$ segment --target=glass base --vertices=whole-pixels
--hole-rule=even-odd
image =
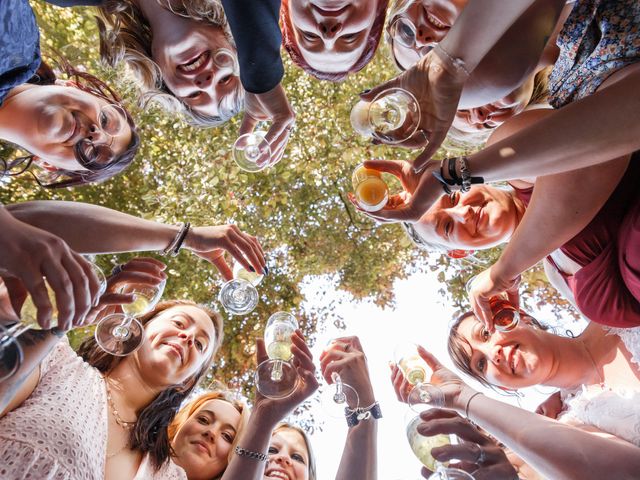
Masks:
[[[20,346],[14,337],[0,333],[2,337],[0,340],[0,382],[12,377],[17,371],[21,365],[23,360],[23,353]]]
[[[239,137],[234,144],[233,149],[233,157],[238,167],[245,171],[252,172],[257,172],[266,168],[271,155],[271,150],[269,144],[265,138],[266,132],[259,131],[252,133],[246,134]],[[258,161],[265,162],[261,165],[258,165]]]
[[[144,330],[142,324],[134,318],[119,314],[113,314],[102,319],[97,325],[94,335],[99,346],[106,352],[112,355],[119,356],[126,356],[136,351],[142,345],[144,338]]]
[[[255,382],[259,393],[268,398],[276,399],[287,397],[292,394],[297,385],[298,377],[296,370],[291,363],[280,360],[269,359],[261,363],[257,368],[255,375]]]
[[[258,292],[255,287],[245,280],[235,279],[224,284],[219,294],[218,299],[228,313],[238,315],[245,315],[253,311],[259,302],[259,297]]]
[[[474,480],[474,477],[469,473],[459,469],[448,467],[438,466],[436,470],[429,478],[429,480]]]

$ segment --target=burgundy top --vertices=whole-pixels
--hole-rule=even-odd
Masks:
[[[582,267],[575,275],[565,275],[556,265],[552,258],[548,257],[552,264],[562,275],[573,292],[576,303],[581,312],[593,322],[616,327],[640,327],[640,153],[635,152],[622,179],[608,200],[585,228],[560,248],[562,252]],[[528,206],[533,192],[532,187],[527,189],[516,189],[516,196]]]

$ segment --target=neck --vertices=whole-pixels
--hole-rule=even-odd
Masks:
[[[175,15],[158,3],[158,0],[135,0],[135,3],[149,23],[151,31],[158,31],[159,28],[166,28],[166,23],[164,20],[170,17],[175,17]]]
[[[113,370],[106,375],[110,390],[113,397],[117,397],[120,408],[123,409],[122,418],[126,421],[131,421],[137,417],[138,412],[151,403],[163,389],[161,386],[149,385],[140,374],[139,368],[136,367],[134,358],[130,356],[121,361]]]
[[[11,90],[0,107],[0,139],[19,145],[24,146],[26,133],[29,129],[27,128],[27,121],[33,128],[33,118],[29,119],[20,106],[19,97],[20,93],[30,88],[36,88],[36,85],[23,84]]]

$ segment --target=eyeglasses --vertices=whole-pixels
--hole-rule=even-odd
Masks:
[[[89,136],[83,138],[74,145],[77,159],[84,168],[91,170],[101,170],[108,167],[114,160],[116,156],[111,147],[116,136],[123,132],[128,124],[126,112],[123,107],[117,104],[109,104],[102,107],[98,115],[98,126],[102,132],[111,138],[109,143],[95,144],[93,140]],[[91,132],[97,133],[97,127],[92,125]]]
[[[431,43],[420,47],[417,46],[417,30],[414,24],[406,17],[399,16],[388,26],[388,32],[393,41],[397,42],[404,47],[408,49],[415,57],[414,63],[424,56],[435,47],[435,43]]]

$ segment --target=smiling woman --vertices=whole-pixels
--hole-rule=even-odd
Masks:
[[[124,60],[141,88],[141,99],[144,104],[151,100],[157,101],[170,111],[182,113],[190,124],[201,127],[210,127],[222,124],[241,110],[244,94],[239,77],[235,47],[220,0],[183,1],[179,0],[108,0],[99,9],[100,48],[102,59],[113,66]]]
[[[302,68],[308,73],[321,80],[342,81],[351,73],[360,71],[371,61],[378,46],[382,33],[388,0],[375,0],[374,8],[368,0],[282,0],[280,14],[284,47],[294,63]]]
[[[299,427],[286,423],[282,423],[274,429],[268,452],[268,461],[265,469],[264,480],[316,480],[316,463],[310,441],[306,433]]]
[[[101,182],[121,172],[130,165],[139,146],[139,139],[133,119],[121,103],[119,96],[103,82],[88,73],[79,71],[62,59],[58,62],[69,80],[57,80],[53,71],[44,62],[31,82],[12,88],[7,94],[0,108],[0,138],[16,144],[29,151],[31,155],[5,163],[5,174],[14,175],[24,172],[33,163],[40,168],[31,172],[42,187],[56,188]]]

